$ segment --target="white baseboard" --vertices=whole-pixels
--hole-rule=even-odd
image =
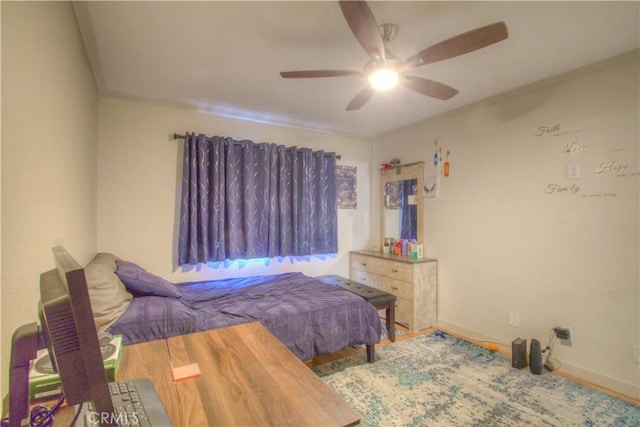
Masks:
[[[635,384],[617,379],[606,375],[577,366],[560,359],[557,359],[561,362],[562,366],[556,373],[569,375],[579,381],[581,380],[637,400],[640,399],[640,387]],[[438,319],[438,327],[451,332],[472,341],[488,341],[495,342],[500,344],[500,352],[510,357],[511,353],[510,343],[504,343],[498,338],[486,335],[478,331],[466,328],[459,325],[442,319]]]
[[[640,399],[640,386],[613,378],[609,376],[592,371],[586,369],[566,362],[561,360],[562,366],[558,371],[558,372],[570,375],[578,379],[587,381],[604,388],[632,398],[637,400]]]

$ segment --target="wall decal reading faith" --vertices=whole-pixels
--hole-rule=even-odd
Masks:
[[[562,193],[575,194],[580,191],[580,185],[574,184],[567,186],[556,184],[549,184],[544,191],[547,194],[557,194]]]
[[[545,135],[558,133],[560,130],[560,124],[555,124],[551,126],[539,126],[535,132],[535,136],[539,137]]]
[[[555,137],[560,136],[585,132],[594,130],[596,127],[594,126],[586,128],[580,128],[563,131],[562,132],[560,123],[556,123],[551,125],[542,125],[537,127],[534,133],[535,137],[540,137],[551,136]]]

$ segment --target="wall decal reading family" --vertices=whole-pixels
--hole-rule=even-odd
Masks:
[[[580,190],[580,185],[576,184],[573,184],[569,186],[562,185],[556,184],[550,184],[546,187],[545,192],[547,194],[557,194],[561,193],[574,194],[578,193]]]

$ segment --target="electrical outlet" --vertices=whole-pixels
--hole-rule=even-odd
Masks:
[[[572,327],[568,326],[564,326],[569,332],[569,336],[568,341],[571,342],[574,338]]]
[[[520,327],[520,322],[519,313],[509,311],[509,325],[516,327]]]
[[[633,345],[632,348],[633,354],[632,352],[633,357],[632,360],[634,363],[639,363],[640,365],[640,345]]]
[[[561,326],[559,327],[552,328],[557,338],[563,340],[571,340],[571,329],[568,327]]]
[[[574,337],[573,334],[572,328],[568,326],[560,326],[558,327],[552,328],[556,336],[560,341],[561,344],[567,346],[572,346],[572,341]]]

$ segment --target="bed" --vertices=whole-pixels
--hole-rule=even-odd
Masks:
[[[107,253],[100,253],[85,269],[96,325],[99,330],[122,335],[125,345],[256,321],[260,322],[301,360],[306,361],[316,356],[338,352],[349,346],[367,345],[367,361],[374,361],[374,345],[379,342],[382,326],[376,309],[363,298],[344,289],[297,272],[229,279],[181,283],[174,284],[150,273],[136,264]]]

